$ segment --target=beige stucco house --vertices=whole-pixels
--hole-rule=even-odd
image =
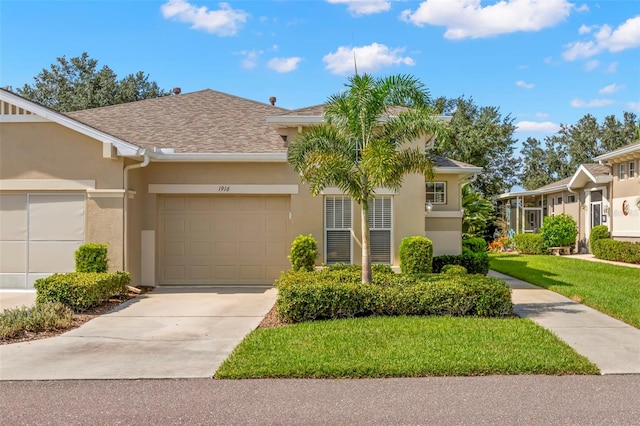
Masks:
[[[319,263],[347,262],[360,263],[358,206],[336,188],[327,188],[321,196],[312,197],[286,160],[288,143],[305,127],[323,121],[322,105],[293,111],[210,90],[62,114],[0,89],[0,288],[31,288],[36,278],[74,269],[73,252],[84,242],[108,243],[110,270],[129,270],[136,285],[270,284],[289,265],[287,257],[291,242],[298,234],[312,234],[320,244]],[[380,188],[371,209],[372,258],[376,263],[398,264],[397,249],[403,237],[422,234],[434,240],[435,254],[455,254],[461,251],[461,224],[460,185],[482,169],[436,156],[436,181],[427,183],[422,175],[408,175],[399,193]],[[429,145],[424,139],[415,143]]]
[[[582,164],[572,176],[533,190],[505,193],[498,196],[505,220],[516,233],[537,232],[542,225],[544,217],[563,213],[568,214],[575,219],[578,227],[577,251],[582,252],[589,252],[588,239],[592,228],[599,225],[606,225],[614,239],[625,241],[640,241],[640,178],[637,171],[640,166],[640,143],[635,143],[595,158],[600,163]]]

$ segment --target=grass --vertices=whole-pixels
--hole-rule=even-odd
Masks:
[[[586,305],[640,329],[640,269],[597,262],[588,261],[557,256],[533,255],[508,255],[490,255],[490,267],[494,270],[556,292]]]
[[[363,318],[308,322],[290,326],[255,330],[239,345],[217,371],[214,377],[231,379],[248,378],[365,378],[388,377],[452,376],[535,374],[563,375],[568,374],[598,374],[598,368],[550,333],[529,320],[516,318],[504,319],[468,317],[368,317]]]

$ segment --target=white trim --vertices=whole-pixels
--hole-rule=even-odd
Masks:
[[[76,180],[54,179],[0,179],[0,190],[25,191],[48,191],[71,190],[88,190],[95,189],[95,180]]]
[[[594,160],[600,161],[613,159],[617,157],[624,156],[624,155],[636,152],[640,152],[640,143],[636,142],[636,143],[626,146],[599,156],[595,157]]]
[[[612,231],[611,233],[612,237],[640,237],[640,231]]]
[[[97,190],[88,189],[87,194],[89,198],[124,198],[125,194],[125,189],[95,189]]]
[[[177,162],[287,162],[287,152],[263,153],[165,153],[156,151],[154,152],[148,152],[149,157],[158,162],[166,161]]]
[[[426,181],[425,184],[425,205],[430,202],[434,205],[446,205],[448,201],[447,192],[448,186],[446,181]],[[432,194],[435,200],[440,192],[436,191],[436,186],[439,184],[444,185],[443,197],[443,201],[436,201],[426,200],[426,194]],[[427,192],[426,187],[429,183],[433,185],[433,191]]]
[[[267,184],[263,185],[257,184],[236,184],[223,183],[219,184],[148,184],[148,192],[151,194],[218,194],[222,195],[233,194],[299,194],[299,186],[296,184],[292,185],[284,184]]]
[[[319,193],[322,195],[342,195],[349,196],[340,189],[336,187],[327,187]],[[374,196],[381,195],[398,195],[398,192],[394,190],[386,188],[374,188]]]
[[[433,210],[430,212],[425,212],[425,217],[434,218],[462,218],[463,216],[463,211],[437,211]]]
[[[155,263],[156,255],[156,244],[155,240],[156,232],[155,230],[141,230],[141,281],[142,285],[151,286],[156,286],[156,279],[155,275],[156,269]]]
[[[51,122],[51,120],[45,118],[35,114],[10,114],[12,115],[6,114],[0,114],[0,123],[22,123],[45,122]]]

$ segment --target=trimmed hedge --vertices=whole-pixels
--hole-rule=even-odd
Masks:
[[[469,274],[477,274],[486,275],[489,270],[489,258],[488,253],[484,252],[480,253],[473,253],[468,251],[460,255],[442,255],[433,258],[433,273],[441,273],[443,268],[447,265],[456,265],[463,266]]]
[[[578,234],[577,224],[574,218],[567,214],[560,214],[555,216],[548,216],[544,218],[543,225],[540,231],[544,244],[545,248],[553,247],[574,246],[576,242],[576,238]]]
[[[317,256],[317,243],[311,234],[307,235],[300,235],[295,238],[292,243],[289,258],[293,270],[303,270],[310,271],[314,270],[315,260]]]
[[[475,238],[462,239],[462,244],[463,250],[466,249],[470,250],[472,252],[478,253],[482,253],[487,252],[487,242],[482,238],[475,237]]]
[[[86,273],[76,272],[64,274],[55,274],[48,277],[36,280],[34,286],[37,292],[36,297],[36,303],[53,302],[61,302],[75,311],[80,312],[104,302],[112,297],[126,292],[126,287],[131,281],[130,275],[126,272],[108,273]]]
[[[590,232],[589,239],[589,246],[592,251],[593,243],[598,240],[603,239],[609,238],[609,228],[605,225],[599,225],[592,228]]]
[[[332,271],[342,271],[344,270],[361,273],[362,269],[361,265],[357,265],[345,263],[336,263],[326,267],[325,270]],[[378,273],[383,274],[394,274],[394,272],[390,265],[384,264],[372,264],[372,274]]]
[[[433,251],[433,245],[431,240],[425,237],[419,236],[405,237],[401,242],[399,249],[400,266],[402,273],[411,274],[419,274],[432,272]]]
[[[545,246],[543,238],[541,234],[525,233],[514,235],[513,241],[514,239],[515,249],[522,254],[544,254],[545,250]]]
[[[460,265],[456,265],[448,264],[450,265],[446,265],[442,268],[441,273],[451,275],[464,275],[468,273],[465,267]]]
[[[606,238],[594,241],[591,248],[592,252],[596,258],[605,260],[640,264],[640,243],[621,241]]]
[[[100,273],[107,272],[108,269],[107,244],[87,243],[78,248],[75,253],[75,264],[76,272],[93,272]]]
[[[279,317],[284,321],[293,323],[316,320],[347,318],[376,315],[394,316],[405,315],[440,315],[463,316],[502,317],[513,315],[510,290],[504,281],[494,278],[472,275],[430,275],[415,276],[382,274],[374,275],[372,284],[363,284],[359,282],[360,276],[352,271],[284,272],[277,281],[278,293],[276,304]]]

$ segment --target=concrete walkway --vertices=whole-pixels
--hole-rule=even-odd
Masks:
[[[127,302],[114,310],[62,335],[45,339],[0,346],[0,380],[111,379],[166,378],[210,378],[222,362],[250,331],[254,330],[275,303],[276,288],[236,287],[177,288],[161,287]]]
[[[607,263],[619,266],[622,266],[634,268],[640,268],[640,264],[637,264],[621,262],[610,261],[596,258],[593,254],[575,254],[571,255],[565,255],[562,257],[572,258],[602,263]]]
[[[598,366],[602,374],[640,374],[640,330],[563,296],[559,294],[491,270],[488,275],[505,280],[511,286],[515,313],[521,317],[529,318],[543,327],[548,329],[573,348]]]

